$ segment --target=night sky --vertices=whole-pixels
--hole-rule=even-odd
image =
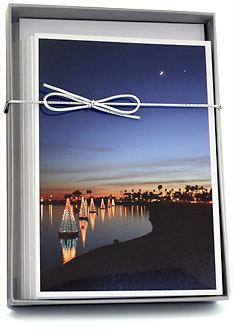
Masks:
[[[84,110],[55,116],[57,113],[48,110],[41,106],[40,117],[40,169],[41,197],[53,193],[53,199],[62,198],[66,194],[78,189],[85,194],[87,189],[92,190],[92,195],[96,196],[101,195],[106,196],[112,194],[118,196],[126,190],[157,191],[158,184],[163,184],[163,189],[182,189],[188,184],[211,188],[208,118],[208,110],[204,108],[140,108],[136,114],[141,116],[141,120],[128,119],[91,110]],[[40,63],[39,74],[40,98],[51,91],[43,87],[43,82],[88,98],[96,100],[118,94],[130,93],[135,95],[143,102],[168,103],[207,103],[206,71],[205,66],[205,48],[201,46],[185,46],[85,41],[40,39]]]

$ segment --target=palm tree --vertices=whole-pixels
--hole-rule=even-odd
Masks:
[[[139,189],[137,195],[138,199],[141,199],[141,189]]]
[[[196,186],[191,186],[190,189],[192,193],[192,196],[194,196],[194,192],[196,188],[194,187]]]
[[[162,185],[158,185],[159,195],[161,195],[161,190],[163,186]]]
[[[78,197],[82,195],[82,193],[78,190],[75,191],[71,194],[75,197]]]
[[[72,194],[68,194],[64,195],[64,197],[65,201],[68,197],[70,199],[72,196]]]
[[[191,186],[190,185],[186,185],[185,190],[187,194],[190,190],[191,188]]]
[[[204,188],[202,185],[199,189],[202,193],[203,193],[205,189]]]

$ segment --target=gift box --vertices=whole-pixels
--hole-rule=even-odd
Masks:
[[[7,101],[8,173],[8,305],[113,303],[191,301],[211,301],[228,298],[227,266],[219,116],[221,109],[219,98],[214,14],[198,13],[46,6],[9,5],[7,17]]]

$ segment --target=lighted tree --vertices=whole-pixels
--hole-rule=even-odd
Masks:
[[[74,216],[71,207],[69,198],[67,198],[66,201],[66,203],[63,215],[62,220],[59,231],[59,234],[70,233],[78,233],[78,231]]]

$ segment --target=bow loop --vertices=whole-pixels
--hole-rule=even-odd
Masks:
[[[102,99],[98,100],[91,100],[81,96],[77,95],[56,87],[46,84],[42,85],[55,91],[47,94],[44,96],[43,101],[44,105],[50,110],[55,111],[71,111],[80,110],[84,109],[91,108],[108,113],[120,116],[136,119],[140,119],[140,116],[132,115],[134,113],[138,110],[141,104],[139,98],[134,95],[130,94],[126,94],[116,95]],[[59,101],[50,101],[47,99],[51,97],[61,97],[70,100],[69,102],[63,101],[65,102]],[[127,99],[134,100],[134,103],[130,102],[125,103],[121,102],[111,102],[114,100],[120,100],[122,99]],[[127,107],[135,107],[131,110],[123,110],[115,107],[120,107],[122,106]],[[59,105],[63,104],[67,106],[64,107],[55,107],[56,104]]]

